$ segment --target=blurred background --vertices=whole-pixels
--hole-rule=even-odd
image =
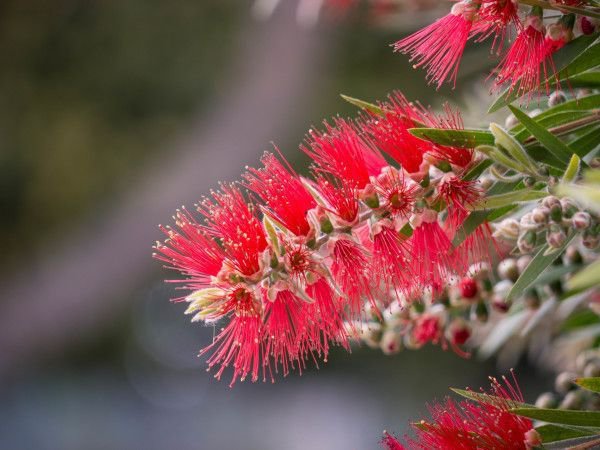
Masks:
[[[481,82],[491,61],[486,50],[468,49],[457,89],[436,91],[425,85],[423,72],[413,70],[404,56],[393,54],[389,44],[447,12],[448,5],[434,0],[379,2],[379,8],[333,6],[316,15],[307,5],[313,0],[260,1],[208,0],[199,1],[3,0],[0,6],[0,243],[0,448],[13,449],[365,449],[376,448],[383,429],[406,433],[409,419],[425,414],[426,402],[445,397],[449,386],[482,386],[495,371],[493,362],[468,361],[434,347],[390,357],[366,348],[334,352],[326,366],[270,384],[241,383],[231,389],[208,374],[197,351],[211,341],[214,329],[190,323],[182,305],[168,302],[176,294],[162,279],[173,276],[151,259],[151,246],[161,235],[156,225],[170,222],[173,211],[182,204],[191,205],[220,181],[234,181],[246,165],[257,165],[261,153],[276,143],[297,168],[308,165],[296,149],[307,129],[332,114],[353,115],[355,110],[338,96],[342,93],[372,101],[400,88],[410,97],[435,106],[448,99],[464,107],[468,125],[477,126],[490,99]],[[532,399],[547,386],[528,384],[535,374],[526,366],[517,368],[525,395]]]

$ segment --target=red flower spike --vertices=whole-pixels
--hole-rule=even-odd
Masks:
[[[380,169],[387,165],[382,155],[374,148],[366,143],[358,134],[354,126],[342,119],[334,119],[335,127],[325,122],[325,133],[311,129],[304,145],[300,147],[316,164],[316,171],[330,173],[350,188],[357,189],[362,189],[370,182],[369,175],[378,174]]]
[[[438,89],[447,78],[455,85],[459,64],[473,25],[473,21],[477,8],[473,2],[463,1],[453,5],[451,13],[419,31],[393,44],[395,51],[411,55],[411,61],[416,61],[415,68],[423,66],[427,72],[427,81],[437,84]]]
[[[393,289],[397,294],[409,292],[409,288],[412,283],[412,278],[410,272],[410,248],[407,242],[401,238],[398,232],[394,229],[386,225],[376,224],[373,237],[373,263],[375,283],[381,285],[385,288],[386,293]]]
[[[405,450],[405,447],[398,441],[396,437],[392,435],[385,431],[384,432],[384,436],[381,442],[382,447],[386,450]]]
[[[416,192],[419,190],[419,186],[406,179],[403,172],[391,168],[383,172],[376,180],[374,186],[376,191],[382,200],[381,207],[392,214],[393,218],[398,219],[406,219],[412,212],[414,205]]]
[[[243,196],[239,189],[233,185],[222,185],[222,192],[212,192],[213,200],[207,198],[202,201],[197,209],[206,217],[208,233],[221,241],[225,255],[233,267],[243,275],[250,276],[256,273],[259,269],[259,255],[267,247],[267,243],[264,230],[260,222],[255,215],[251,207],[247,205]]]
[[[296,173],[284,159],[285,165],[270,153],[265,153],[261,159],[265,168],[257,169],[249,168],[247,173],[243,175],[246,182],[246,187],[258,195],[267,206],[273,216],[289,230],[298,236],[307,236],[311,229],[306,217],[306,212],[316,206],[316,202],[303,185]]]
[[[447,204],[448,215],[444,224],[444,228],[451,240],[453,239],[458,229],[470,213],[470,209],[480,201],[483,192],[477,184],[477,180],[463,180],[451,173],[443,176],[437,188],[438,198]]]
[[[211,344],[200,351],[200,355],[213,351],[207,361],[209,369],[216,365],[220,367],[214,376],[219,380],[225,370],[230,364],[233,368],[233,375],[230,387],[238,380],[242,381],[250,374],[253,382],[258,380],[260,361],[264,354],[264,346],[262,342],[262,323],[259,306],[251,294],[243,289],[237,289],[229,294],[228,300],[231,307],[226,309],[233,309],[233,315],[228,325],[222,329]]]
[[[524,29],[519,33],[508,51],[496,70],[497,74],[494,83],[493,90],[498,90],[504,85],[508,85],[511,92],[516,90],[517,97],[527,94],[530,102],[534,90],[538,88],[541,82],[548,79],[548,75],[553,72],[554,66],[552,60],[548,58],[550,54],[545,41],[544,28],[541,17],[537,15],[530,15],[525,22]],[[545,91],[549,92],[549,86],[546,82]]]
[[[492,229],[487,221],[485,221],[471,233],[455,251],[456,257],[465,264],[481,262],[488,262],[491,266],[495,255],[501,258],[507,253],[501,249],[496,238],[494,238]]]
[[[320,192],[329,205],[329,211],[337,216],[349,225],[356,221],[359,209],[356,190],[349,185],[342,182],[338,179],[328,174],[318,172],[314,175],[317,186]]]
[[[307,318],[304,303],[289,291],[279,291],[274,301],[270,301],[266,296],[266,291],[263,301],[265,305],[265,322],[264,326],[265,358],[262,365],[269,365],[272,356],[276,374],[279,370],[281,364],[283,376],[288,376],[290,368],[294,369],[294,363],[298,362],[297,368],[302,371],[303,365],[299,358],[300,337],[306,338],[305,330]]]
[[[520,32],[522,25],[518,16],[518,3],[513,0],[483,0],[478,11],[478,18],[473,27],[472,36],[476,36],[476,42],[482,42],[491,36],[495,36],[492,45],[492,49],[497,49],[499,52],[504,46],[508,25],[513,24]]]
[[[425,313],[418,317],[416,321],[412,332],[415,343],[419,346],[425,345],[426,343],[430,342],[437,345],[443,337],[443,329],[442,318],[438,315]]]
[[[344,238],[340,238],[333,243],[331,271],[337,284],[341,290],[348,298],[349,319],[359,319],[363,308],[363,297],[367,297],[371,303],[375,311],[379,311],[375,302],[371,288],[371,272],[369,260],[363,249],[350,239]]]
[[[449,398],[443,403],[428,406],[432,420],[423,420],[412,426],[416,438],[408,440],[407,448],[427,450],[432,449],[465,450],[497,449],[510,450],[528,450],[528,444],[531,440],[532,421],[526,418],[515,415],[509,411],[518,403],[523,401],[522,396],[515,381],[514,387],[504,378],[505,387],[493,378],[489,394],[496,397],[477,403],[466,400],[457,402]]]
[[[473,150],[469,148],[443,146],[435,143],[429,153],[437,159],[441,160],[462,168],[466,167],[473,161]],[[433,113],[429,114],[429,127],[451,130],[464,130],[464,125],[460,112],[451,108],[448,104],[444,104],[444,113],[437,115]]]
[[[439,225],[436,218],[437,214],[430,210],[426,210],[422,215],[419,225],[414,227],[413,235],[410,240],[411,248],[412,262],[415,269],[414,274],[418,284],[423,287],[431,287],[434,292],[439,292],[443,287],[446,282],[451,269],[453,260],[451,254],[452,245],[447,236]]]
[[[160,228],[169,238],[163,243],[157,243],[155,247],[156,253],[152,256],[166,263],[168,268],[176,270],[189,277],[187,280],[174,280],[172,281],[189,283],[191,289],[196,290],[207,286],[210,282],[210,277],[218,274],[222,266],[225,255],[222,249],[211,237],[207,236],[205,228],[196,222],[191,213],[185,209],[176,213],[175,217],[177,229],[160,226]]]
[[[478,286],[476,280],[469,277],[465,277],[460,280],[459,285],[459,289],[461,297],[467,299],[473,299],[477,295],[478,291]]]

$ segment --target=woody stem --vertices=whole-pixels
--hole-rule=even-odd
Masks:
[[[520,0],[519,3],[524,4],[531,6],[536,6],[540,7],[544,9],[550,9],[558,11],[565,13],[572,13],[593,18],[600,19],[600,11],[596,8],[589,8],[574,6],[564,5],[555,3],[555,2],[543,0]]]

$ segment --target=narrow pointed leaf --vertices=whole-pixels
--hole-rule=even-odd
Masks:
[[[514,408],[509,411],[521,416],[550,423],[570,425],[596,427],[600,427],[600,411],[578,411],[551,409],[533,408]]]
[[[509,299],[513,299],[519,296],[535,282],[539,275],[543,272],[561,255],[564,250],[570,243],[576,235],[576,233],[571,233],[567,238],[564,243],[556,252],[549,254],[545,254],[549,247],[546,243],[542,248],[541,248],[530,262],[512,287],[507,297]]]
[[[580,428],[569,426],[563,426],[552,424],[545,424],[547,425],[542,425],[535,428],[540,435],[544,444],[575,438],[594,435],[594,432],[584,428]]]
[[[593,128],[577,138],[568,144],[571,151],[581,157],[588,155],[589,153],[600,145],[600,126],[596,126],[598,127]]]
[[[541,118],[538,116],[534,117],[537,123],[547,128],[555,127],[560,125],[564,125],[592,115],[592,112],[585,110],[570,110],[566,111],[561,111],[551,115]],[[522,142],[531,136],[531,133],[526,129],[522,129],[513,136],[519,141]]]
[[[574,382],[578,385],[588,390],[593,392],[600,393],[600,377],[590,377],[586,378],[579,378]]]
[[[588,450],[597,449],[598,444],[600,444],[600,435],[598,433],[588,436],[575,437],[568,439],[564,440],[546,444],[543,448],[550,450],[568,449],[573,450]]]
[[[380,107],[374,104],[342,94],[339,95],[346,101],[359,108],[377,115],[383,116],[385,114],[384,110]]]
[[[565,171],[563,176],[562,181],[566,183],[573,181],[576,177],[578,173],[580,166],[581,161],[579,157],[575,154],[573,154]]]
[[[448,129],[426,128],[412,128],[408,131],[415,136],[421,139],[436,143],[441,145],[465,148],[473,148],[479,145],[494,145],[494,137],[489,131],[472,129],[460,130]]]
[[[579,272],[570,279],[567,283],[569,290],[581,290],[589,288],[594,286],[600,284],[600,260],[597,260]]]
[[[548,193],[544,191],[530,190],[525,189],[496,195],[488,196],[481,202],[473,206],[473,210],[495,209],[512,204],[536,200],[546,197]]]
[[[504,404],[508,401],[507,400],[496,396],[481,392],[477,392],[470,390],[466,389],[450,388],[453,392],[461,396],[479,403]],[[510,401],[510,404],[515,407],[526,408],[534,408],[535,406],[530,404],[519,402],[514,402]]]
[[[495,143],[505,149],[512,158],[520,162],[520,163],[531,171],[535,172],[536,168],[534,163],[519,142],[509,133],[496,123],[490,123],[490,130],[495,139]]]

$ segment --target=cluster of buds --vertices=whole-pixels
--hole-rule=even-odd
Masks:
[[[396,51],[409,54],[416,67],[424,67],[427,72],[427,79],[440,87],[446,79],[455,84],[461,58],[468,40],[471,39],[477,43],[492,38],[492,49],[499,53],[503,52],[498,65],[494,70],[494,91],[507,86],[520,96],[535,89],[544,81],[548,92],[550,86],[549,79],[553,76],[555,69],[551,56],[574,37],[574,30],[577,17],[573,14],[561,15],[555,23],[546,24],[543,11],[539,6],[534,6],[522,20],[519,14],[519,0],[462,0],[453,5],[450,13],[423,29],[395,43],[394,47]],[[586,17],[580,17],[577,21],[577,33],[592,34],[596,28],[595,22]],[[505,50],[504,44],[511,28],[515,30],[516,36]]]
[[[575,380],[582,377],[600,377],[600,349],[595,348],[584,351],[577,356],[573,370],[559,373],[555,379],[554,388],[554,392],[544,392],[537,399],[535,405],[541,408],[555,408],[567,410],[589,410],[600,411],[600,395],[592,391],[582,388],[575,383]]]
[[[323,131],[311,130],[300,148],[313,159],[312,180],[298,175],[283,158],[267,152],[262,158],[263,168],[248,168],[239,184],[226,185],[196,206],[202,220],[184,208],[175,215],[176,227],[161,227],[168,239],[155,245],[155,257],[186,276],[185,288],[193,292],[180,300],[188,301],[193,320],[207,323],[228,322],[201,354],[210,353],[208,367],[218,366],[217,379],[227,367],[233,368],[233,379],[266,379],[281,371],[285,377],[291,369],[302,370],[308,360],[326,359],[330,345],[348,346],[348,337],[361,334],[364,318],[372,314],[382,320],[390,306],[405,307],[426,293],[433,299],[445,291],[448,285],[462,279],[473,262],[489,259],[493,240],[490,226],[485,222],[457,246],[452,243],[474,204],[479,202],[483,193],[476,181],[464,177],[475,161],[471,149],[442,146],[417,139],[407,131],[418,123],[437,128],[461,128],[460,115],[449,109],[439,116],[395,93],[379,106],[381,114],[361,115],[355,120],[334,119],[333,124],[325,123]],[[413,321],[412,346],[430,341],[443,343],[449,333],[451,344],[456,347],[468,339],[468,331],[445,313],[436,313],[433,306]],[[464,291],[473,297],[473,288],[464,284]],[[384,154],[398,164],[391,166]]]
[[[494,235],[499,238],[515,243],[522,254],[529,254],[540,244],[544,242],[551,248],[556,249],[562,248],[570,235],[574,233],[581,233],[583,246],[589,249],[596,249],[600,242],[600,222],[596,215],[581,208],[572,200],[566,197],[560,199],[554,196],[548,196],[541,200],[537,207],[523,215],[519,220],[510,218],[502,221],[496,228]]]

